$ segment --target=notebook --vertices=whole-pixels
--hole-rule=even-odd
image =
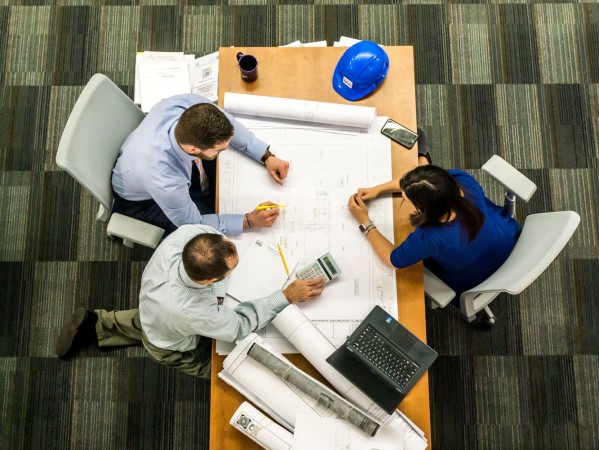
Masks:
[[[414,335],[379,306],[374,308],[343,345],[327,358],[327,362],[368,396],[389,414],[393,412],[410,390],[422,376],[438,356],[436,352]]]

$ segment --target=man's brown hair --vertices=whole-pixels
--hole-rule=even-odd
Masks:
[[[234,127],[224,113],[217,107],[210,103],[200,103],[190,107],[183,112],[175,129],[175,137],[179,144],[193,145],[201,150],[206,150],[211,148],[230,139],[233,135],[234,131]]]
[[[236,246],[229,240],[225,239],[223,235],[211,233],[202,233],[191,239],[184,247],[182,254],[182,259],[184,268],[188,276],[195,281],[207,281],[215,278],[219,280],[224,278],[229,270],[228,261],[237,255]]]

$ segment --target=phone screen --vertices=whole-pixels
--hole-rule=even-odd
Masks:
[[[418,137],[417,133],[396,122],[389,118],[381,130],[381,133],[409,149],[413,147]]]

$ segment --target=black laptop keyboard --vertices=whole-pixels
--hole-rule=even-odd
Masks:
[[[367,325],[361,333],[351,342],[351,347],[360,354],[394,382],[402,388],[405,387],[418,370],[419,366],[398,353],[378,331],[374,329],[371,325]]]

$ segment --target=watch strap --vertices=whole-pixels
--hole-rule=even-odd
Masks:
[[[270,152],[269,148],[267,148],[261,159],[260,158],[261,163],[265,165],[266,162],[269,157],[273,157],[275,156],[274,154]]]
[[[372,220],[368,220],[368,221],[364,223],[359,225],[359,229],[362,233],[366,233],[367,231],[373,227],[374,227],[374,222],[373,224]]]

